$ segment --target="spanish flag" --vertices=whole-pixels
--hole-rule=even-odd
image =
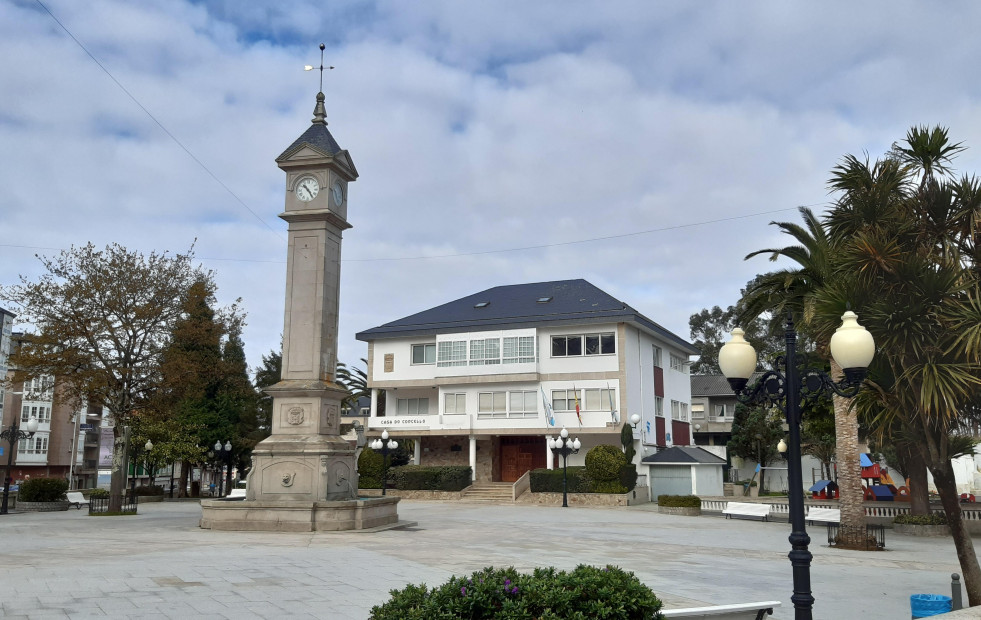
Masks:
[[[578,389],[574,386],[574,392],[575,408],[577,416],[580,426],[583,424],[581,416],[580,404],[578,396]]]

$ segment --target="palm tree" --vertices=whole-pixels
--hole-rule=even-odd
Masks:
[[[801,328],[811,333],[819,356],[831,363],[832,377],[841,378],[842,372],[830,355],[828,347],[831,334],[852,295],[858,293],[839,278],[836,266],[837,247],[825,227],[809,208],[801,207],[800,212],[805,226],[786,222],[772,222],[798,243],[790,246],[760,250],[747,255],[746,259],[762,254],[769,254],[772,262],[782,257],[794,260],[796,266],[764,274],[756,279],[746,290],[740,303],[745,309],[743,321],[768,311],[777,315],[789,310],[801,317]],[[834,396],[835,439],[841,518],[841,545],[865,549],[864,491],[862,486],[858,444],[858,421],[849,399]],[[834,319],[816,312],[817,304],[829,304],[841,306]]]
[[[952,533],[971,605],[981,604],[981,572],[971,539],[963,524],[951,460],[964,450],[963,429],[974,411],[981,380],[981,290],[978,279],[977,227],[981,192],[974,178],[953,179],[950,161],[963,147],[950,143],[945,128],[912,128],[903,143],[895,146],[887,159],[861,171],[854,158],[846,161],[851,174],[836,174],[843,196],[828,218],[841,249],[841,267],[860,289],[872,293],[863,312],[863,322],[875,337],[879,352],[869,374],[875,389],[860,395],[855,405],[881,429],[900,427],[905,438],[915,438],[914,445],[934,478]],[[874,187],[861,180],[866,171],[890,171],[878,179],[886,187]],[[892,200],[880,200],[891,192]]]
[[[348,368],[343,362],[338,362],[336,372],[337,383],[343,387],[349,393],[341,400],[341,406],[356,411],[359,399],[365,397],[370,398],[371,394],[371,390],[367,384],[367,371],[357,367]],[[360,358],[367,369],[367,362],[366,358]]]

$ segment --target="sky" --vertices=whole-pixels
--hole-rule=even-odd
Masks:
[[[353,365],[368,352],[355,333],[494,286],[582,277],[686,339],[689,316],[707,307],[732,305],[752,276],[782,266],[760,257],[743,261],[750,251],[790,244],[769,222],[799,221],[798,206],[827,209],[829,172],[845,154],[878,158],[913,125],[943,125],[970,149],[956,162],[959,174],[981,171],[981,82],[974,77],[981,54],[981,4],[973,2],[730,2],[376,1],[0,0],[0,285],[43,273],[37,254],[51,256],[74,245],[119,243],[132,250],[183,252],[193,245],[199,263],[214,271],[221,305],[240,299],[248,321],[243,335],[250,364],[281,345],[285,291],[286,223],[277,217],[284,204],[285,176],[273,160],[310,126],[320,72],[304,72],[303,65],[320,65],[319,43],[326,44],[324,86],[330,132],[353,159],[361,177],[351,185],[341,273],[339,359]]]

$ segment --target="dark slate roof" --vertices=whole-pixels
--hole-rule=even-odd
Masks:
[[[566,324],[632,322],[679,346],[690,354],[697,355],[698,351],[694,346],[646,317],[633,308],[582,279],[494,287],[359,333],[355,337],[363,341],[398,337],[496,329],[531,327],[547,324]],[[552,298],[546,303],[538,303],[542,298]],[[474,307],[485,302],[486,306]]]
[[[651,464],[717,464],[724,465],[727,461],[697,446],[675,446],[663,450],[659,450],[657,453],[643,458],[641,462]]]
[[[305,144],[310,146],[322,152],[326,155],[331,156],[335,155],[342,150],[328,130],[326,124],[314,123],[276,159],[279,161],[284,159],[290,154]]]
[[[691,375],[690,379],[691,397],[718,396],[723,396],[734,397],[735,395],[726,378],[722,375]],[[750,379],[749,383],[751,384],[757,380],[763,373],[757,372]]]

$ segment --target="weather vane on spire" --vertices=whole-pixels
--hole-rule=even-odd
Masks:
[[[325,46],[322,42],[319,47],[321,54],[321,63],[319,68],[320,72],[320,92],[324,91],[323,90],[323,74],[325,69],[324,62],[324,54]],[[305,71],[310,71],[316,68],[311,65],[305,65],[304,68]],[[334,66],[327,66],[326,69],[330,70],[334,69]]]

